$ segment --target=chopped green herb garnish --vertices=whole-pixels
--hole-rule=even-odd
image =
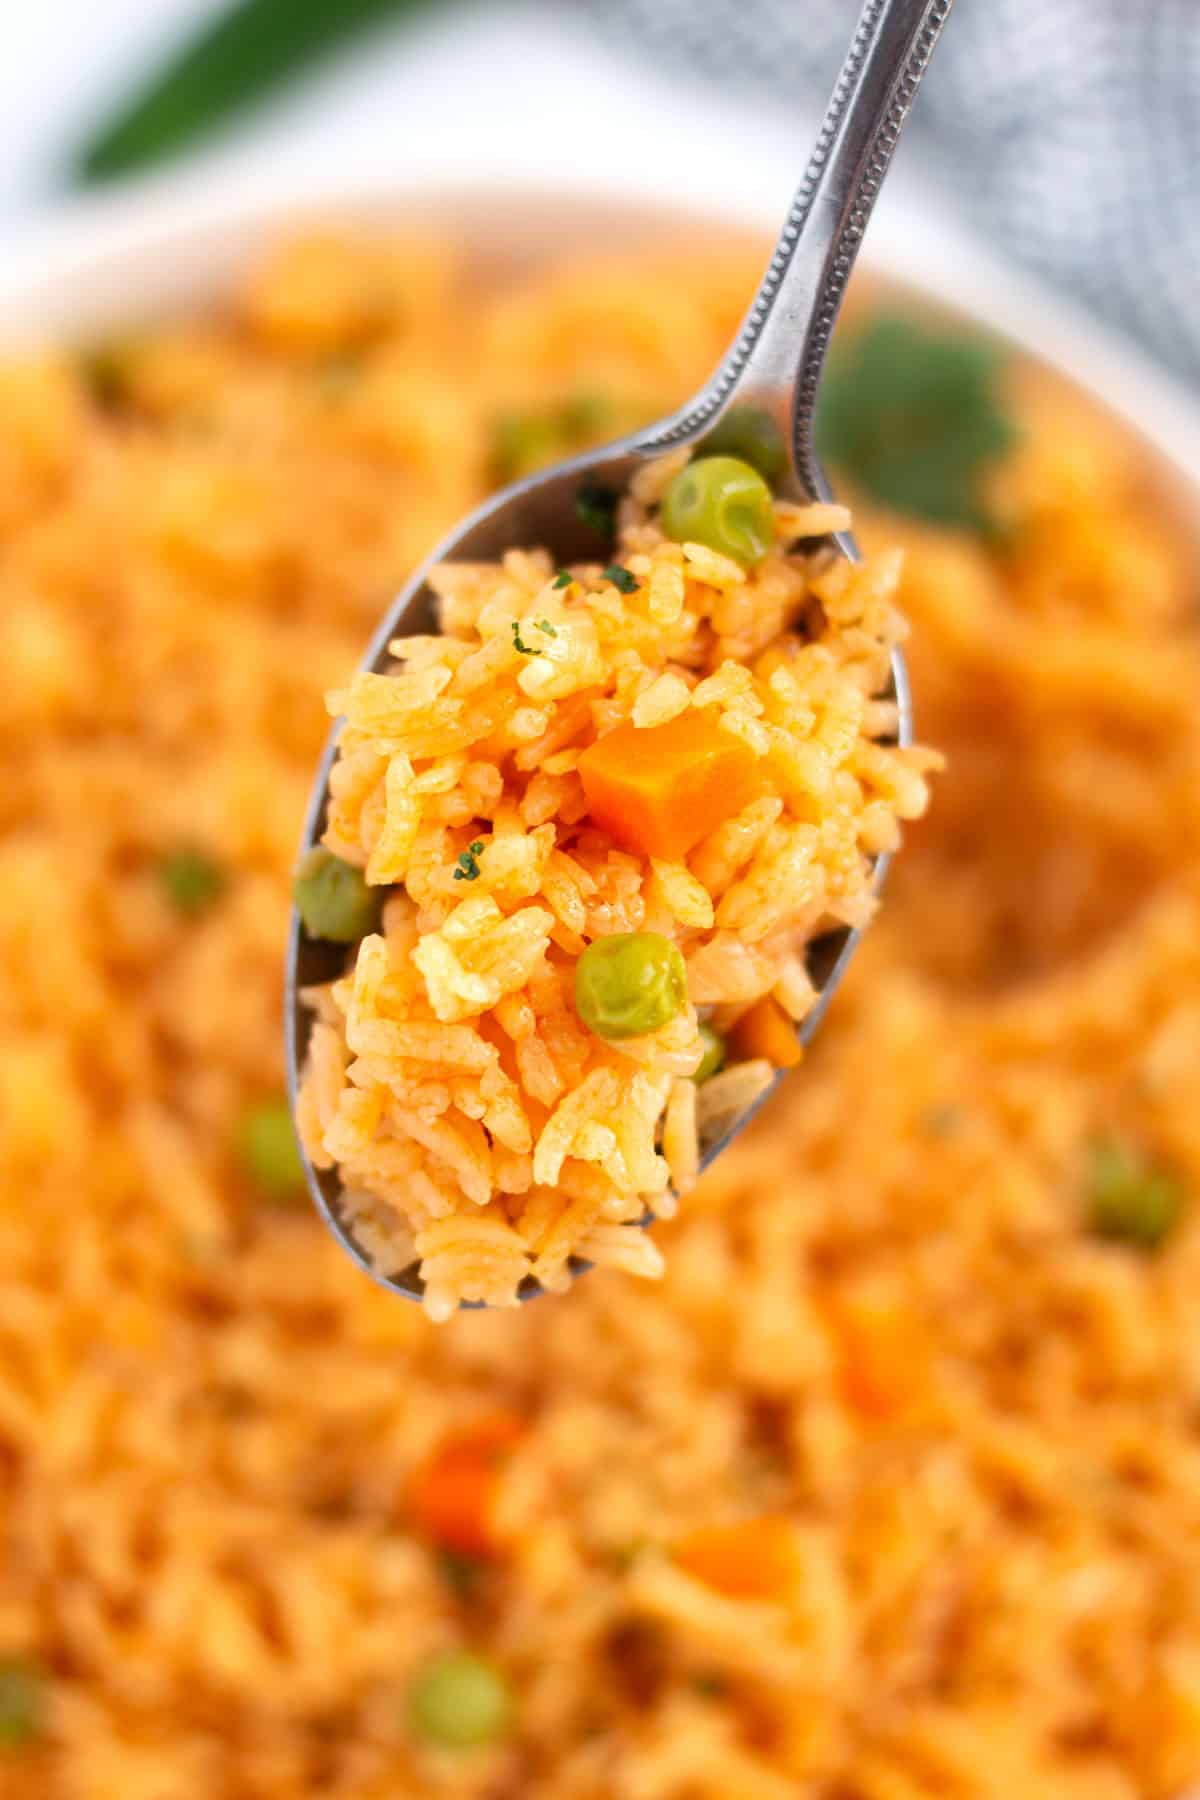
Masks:
[[[202,851],[185,849],[166,856],[159,865],[159,874],[168,899],[177,911],[186,915],[197,915],[208,909],[220,896],[226,886],[226,874],[218,863]]]
[[[458,855],[453,879],[473,881],[479,877],[480,871],[477,859],[484,849],[484,841],[477,839],[469,845],[467,850]]]
[[[541,655],[545,653],[542,648],[525,644],[520,635],[520,624],[518,620],[513,620],[512,625],[513,643],[515,648],[520,654],[528,656]]]
[[[1005,408],[1001,388],[1005,354],[1002,348],[978,334],[952,329],[930,329],[905,316],[885,312],[835,351],[822,387],[817,437],[823,459],[845,471],[871,498],[889,507],[940,524],[988,533],[992,527],[982,491],[982,477],[1013,446],[1017,435]]]
[[[639,584],[636,578],[627,568],[619,564],[609,564],[602,572],[602,578],[610,582],[623,594],[628,595],[638,590]]]
[[[41,1734],[44,1711],[44,1683],[39,1670],[27,1659],[15,1657],[0,1658],[0,1751],[22,1748]]]
[[[552,638],[556,638],[558,634],[556,627],[547,620],[541,620],[537,622],[537,628],[546,635]]]
[[[1177,1180],[1126,1146],[1108,1137],[1096,1140],[1090,1147],[1086,1179],[1086,1202],[1090,1227],[1096,1235],[1149,1251],[1159,1248],[1178,1221],[1185,1198]]]
[[[611,538],[614,532],[617,501],[618,497],[613,488],[597,483],[584,483],[577,492],[575,504],[577,515],[583,523],[602,536]]]
[[[568,570],[562,569],[558,573],[552,585],[556,589],[560,590],[570,586],[574,578]]]
[[[692,1674],[689,1684],[695,1694],[702,1698],[713,1699],[722,1697],[727,1692],[727,1682],[721,1674],[715,1671],[700,1671]]]
[[[398,23],[425,10],[425,0],[338,0],[338,4],[313,4],[311,0],[231,0],[226,5],[193,9],[196,22],[128,97],[71,151],[69,173],[81,184],[92,184],[155,163],[268,97],[353,38],[388,21]]]

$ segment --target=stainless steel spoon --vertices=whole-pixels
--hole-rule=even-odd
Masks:
[[[621,492],[640,463],[681,445],[697,444],[735,408],[770,416],[789,455],[781,492],[795,499],[828,500],[830,492],[817,456],[814,435],[815,404],[826,353],[849,275],[898,138],[953,0],[866,0],[804,177],[795,195],[764,278],[727,357],[698,395],[666,420],[533,476],[492,496],[441,543],[403,589],[366,652],[363,668],[386,668],[392,639],[437,630],[427,573],[443,560],[494,561],[512,547],[547,545],[560,563],[598,559],[608,546],[576,509],[580,489],[592,484]],[[336,946],[310,940],[294,915],[287,954],[286,1025],[289,1091],[294,1103],[311,1024],[300,991],[341,974],[345,953]],[[337,1240],[365,1272],[399,1295],[419,1300],[423,1288],[415,1264],[390,1278],[373,1267],[342,1216],[337,1171],[319,1171],[304,1159],[313,1202]],[[821,996],[800,1030],[805,1042],[815,1033],[854,951],[860,933],[843,929],[823,937],[808,948],[809,972]],[[319,841],[325,822],[328,778],[336,753],[336,725],[321,762],[305,827],[303,849]],[[892,694],[898,706],[900,743],[911,742],[911,705],[904,664],[898,651],[892,660]],[[702,1148],[705,1167],[758,1109],[754,1107]],[[835,539],[841,554],[856,561],[859,553],[849,533]],[[531,1278],[520,1289],[523,1299],[541,1291]],[[881,882],[887,858],[878,859],[874,880]],[[576,1258],[574,1273],[589,1266]]]

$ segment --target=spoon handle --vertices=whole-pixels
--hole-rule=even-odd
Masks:
[[[702,436],[735,397],[770,406],[789,430],[795,474],[803,491],[816,499],[828,493],[816,453],[813,428],[817,391],[831,335],[850,273],[899,136],[953,0],[866,0],[802,181],[794,197],[767,270],[730,351],[704,390],[647,445],[655,451]]]

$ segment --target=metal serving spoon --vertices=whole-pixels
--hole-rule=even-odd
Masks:
[[[492,561],[513,547],[547,545],[559,563],[598,559],[608,548],[602,536],[582,519],[576,505],[581,488],[598,485],[622,492],[639,464],[677,446],[699,444],[735,407],[772,421],[789,456],[780,492],[796,500],[827,500],[830,492],[814,447],[814,415],[819,382],[846,284],[902,127],[953,0],[866,0],[804,177],[795,195],[764,278],[729,353],[700,393],[667,419],[510,486],[490,498],[443,541],[404,587],[368,649],[362,667],[379,671],[388,665],[391,640],[438,629],[427,579],[430,569],[446,560]],[[289,1092],[294,1105],[311,1025],[300,992],[342,973],[344,950],[308,938],[294,913],[287,954],[286,1023]],[[423,1289],[415,1264],[393,1277],[379,1274],[343,1218],[337,1172],[317,1170],[305,1158],[308,1184],[316,1206],[335,1238],[367,1274],[407,1299],[420,1299]],[[840,928],[809,946],[808,969],[820,996],[799,1032],[805,1042],[815,1033],[856,946],[860,932]],[[304,850],[319,841],[325,824],[328,780],[336,752],[336,725],[320,764],[304,832]],[[911,704],[904,663],[898,651],[892,657],[891,694],[898,706],[900,743],[911,743]],[[705,1168],[752,1115],[756,1105],[701,1148]],[[833,539],[842,555],[857,561],[859,553],[850,533]],[[542,1291],[530,1278],[520,1288],[523,1299]],[[877,859],[875,882],[881,882],[888,858]],[[573,1259],[576,1274],[590,1265]]]

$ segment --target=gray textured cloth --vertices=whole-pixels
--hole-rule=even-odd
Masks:
[[[946,170],[946,186],[998,247],[1084,299],[1200,387],[1200,0],[957,0],[921,92],[910,129],[932,143]],[[718,81],[785,100],[802,88],[823,99],[834,82],[861,0],[589,0],[602,27],[647,47],[666,64],[689,65]]]

